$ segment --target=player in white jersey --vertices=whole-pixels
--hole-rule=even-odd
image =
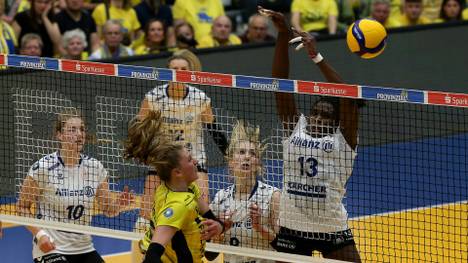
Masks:
[[[203,129],[206,124],[210,133],[214,130],[210,128],[214,121],[214,117],[212,111],[210,98],[202,91],[192,86],[186,84],[174,82],[170,82],[156,87],[147,93],[141,107],[139,114],[140,118],[145,117],[150,110],[162,111],[164,129],[177,140],[184,144],[194,158],[198,160],[199,177],[197,183],[201,190],[204,200],[208,202],[208,177],[206,167],[206,157],[204,143]],[[153,195],[156,188],[159,184],[159,179],[156,175],[157,171],[150,171],[145,181],[142,207],[140,211],[140,216],[135,226],[136,230],[141,231],[144,226],[148,227],[153,199]],[[187,50],[182,50],[175,53],[168,61],[168,68],[176,70],[184,70],[201,71],[201,64],[197,57],[191,52]],[[137,244],[133,241],[132,245],[133,255],[133,262],[139,262],[141,257]],[[225,141],[225,137],[218,133],[212,134],[213,138]]]
[[[348,179],[351,175],[354,161],[356,156],[358,120],[358,101],[346,98],[334,99],[321,99],[315,103],[309,117],[305,117],[298,112],[293,94],[276,92],[277,111],[283,122],[284,129],[288,133],[283,143],[283,154],[284,166],[283,191],[280,204],[280,230],[272,245],[279,251],[307,255],[311,255],[314,250],[322,252],[323,257],[347,261],[360,262],[360,257],[356,247],[352,233],[347,224],[348,215],[342,201],[346,191],[345,186]],[[260,13],[270,17],[278,30],[278,34],[273,65],[272,77],[283,78],[288,78],[289,68],[288,42],[292,34],[283,15],[270,10],[260,9]],[[305,32],[299,32],[293,29],[294,33],[299,36],[290,42],[299,44],[295,50],[305,47],[309,56],[317,65],[329,83],[342,83],[342,79],[317,51],[315,39],[309,34]]]
[[[260,142],[259,133],[259,128],[246,125],[242,122],[237,122],[232,134],[229,146],[227,150],[227,159],[230,173],[234,176],[234,184],[223,190],[220,190],[216,195],[210,206],[214,213],[220,218],[224,218],[226,223],[231,226],[225,232],[222,238],[224,243],[229,245],[261,249],[264,250],[272,250],[270,243],[274,238],[278,227],[277,222],[279,206],[280,193],[278,189],[265,183],[261,179],[263,169],[261,157],[264,150],[264,145]],[[250,263],[270,262],[270,261],[234,255],[224,254],[224,262],[235,263],[252,262]]]
[[[120,193],[110,192],[108,185],[108,173],[99,161],[81,153],[86,137],[84,121],[76,109],[70,108],[58,115],[58,119],[55,126],[55,136],[60,143],[60,149],[54,153],[48,154],[32,165],[27,176],[24,180],[20,191],[18,203],[19,214],[49,221],[85,225],[90,224],[94,203],[98,204],[97,208],[107,216],[117,216],[124,207],[132,202],[133,196],[126,190]],[[49,263],[83,262],[88,263],[104,262],[93,246],[91,236],[86,234],[28,226],[33,236],[33,254],[34,262]]]

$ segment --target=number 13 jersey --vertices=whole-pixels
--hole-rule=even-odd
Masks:
[[[329,233],[348,229],[347,220],[347,212],[342,203],[346,190],[345,185],[351,174],[356,153],[347,143],[339,128],[337,128],[334,134],[329,134],[319,138],[312,137],[308,132],[307,128],[308,122],[302,114],[290,136],[283,141],[284,183],[280,204],[280,226],[299,231],[310,232]]]

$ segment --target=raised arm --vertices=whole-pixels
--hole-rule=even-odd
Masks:
[[[354,99],[344,98],[340,98],[340,125],[343,135],[350,146],[355,150],[357,143],[358,118],[359,116],[358,105],[358,101]],[[298,47],[300,49],[300,44],[304,47],[308,55],[316,64],[327,81],[331,83],[343,83],[341,76],[336,71],[319,53],[317,50],[315,38],[308,33],[304,32],[300,32],[293,30],[299,37],[295,38],[295,42],[301,42]]]
[[[259,7],[258,12],[270,18],[278,32],[278,34],[275,48],[272,69],[272,77],[287,79],[289,76],[289,63],[288,42],[291,36],[291,32],[288,24],[283,14]],[[293,121],[298,114],[294,98],[294,94],[289,93],[275,92],[277,112],[283,124],[285,129],[289,129],[292,130],[293,126]]]
[[[340,123],[341,131],[343,135],[347,142],[354,151],[358,143],[358,134],[359,112],[359,101],[354,99],[340,98]]]

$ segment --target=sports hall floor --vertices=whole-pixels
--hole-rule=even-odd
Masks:
[[[468,263],[468,164],[466,154],[468,147],[468,133],[451,136],[360,148],[353,175],[348,183],[348,190],[345,202],[351,219],[350,224],[354,232],[359,249],[364,262],[444,262]],[[0,262],[9,263],[31,262],[31,235],[24,227],[7,225],[4,231],[4,237],[0,241]],[[130,262],[130,242],[94,236],[95,247],[105,258],[107,262],[113,263]],[[105,222],[105,218],[97,218],[95,224]]]

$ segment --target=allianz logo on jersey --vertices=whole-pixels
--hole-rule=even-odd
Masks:
[[[313,149],[321,149],[324,151],[328,153],[333,151],[334,147],[334,142],[331,140],[310,140],[297,136],[295,136],[290,140],[290,144],[292,144],[295,146]]]
[[[252,219],[253,218],[249,217],[244,221],[240,221],[234,222],[233,223],[232,227],[235,228],[241,228],[252,229]]]
[[[92,197],[95,195],[95,191],[93,187],[87,186],[82,189],[71,190],[67,188],[57,188],[55,195],[63,197],[76,197],[81,196]]]

